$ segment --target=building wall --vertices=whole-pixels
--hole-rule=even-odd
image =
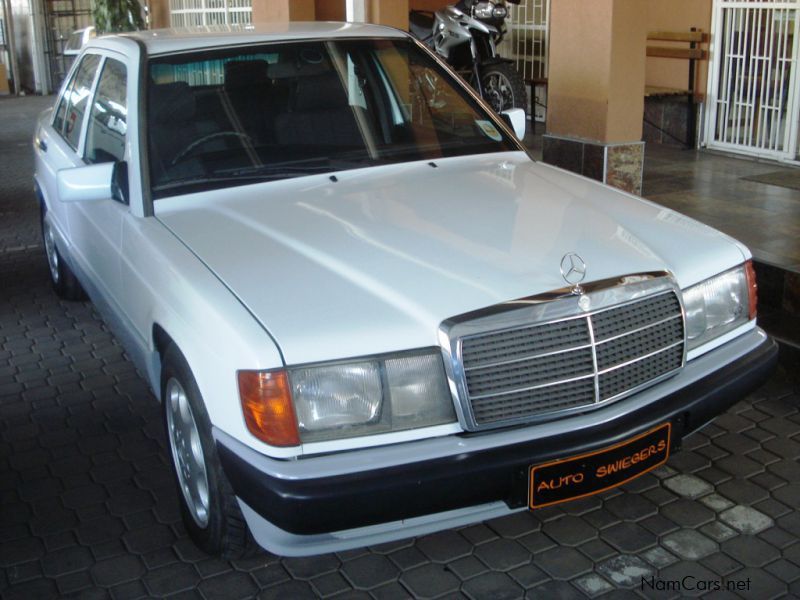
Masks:
[[[315,0],[316,21],[346,21],[346,4],[345,0]]]
[[[648,31],[688,31],[693,27],[706,32],[710,32],[713,0],[647,0],[647,9]],[[646,63],[646,85],[684,89],[687,87],[689,62],[685,60],[658,58],[649,57]],[[696,90],[705,93],[708,69],[708,61],[697,62],[697,75]],[[664,42],[650,42],[654,45],[670,45]],[[687,44],[675,44],[686,49]]]

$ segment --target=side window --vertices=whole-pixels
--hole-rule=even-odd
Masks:
[[[106,59],[98,85],[90,115],[86,142],[85,159],[90,163],[121,161],[124,157],[127,126],[126,66],[115,59]]]
[[[62,103],[66,104],[62,126],[59,130],[64,138],[73,148],[77,148],[84,116],[91,93],[91,88],[100,59],[99,55],[85,55],[79,67],[73,81],[67,89]],[[57,113],[56,122],[60,120]]]

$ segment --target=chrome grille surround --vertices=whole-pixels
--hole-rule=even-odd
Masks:
[[[587,284],[582,295],[574,295],[570,287],[505,303],[448,319],[440,325],[440,343],[444,351],[446,368],[462,425],[471,431],[556,419],[572,413],[592,410],[621,399],[675,374],[684,366],[686,358],[685,319],[681,292],[673,277],[668,272],[654,272],[626,276]],[[581,298],[590,300],[586,311],[578,305]]]

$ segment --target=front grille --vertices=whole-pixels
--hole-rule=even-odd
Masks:
[[[461,356],[469,405],[476,427],[514,422],[571,409],[578,409],[620,397],[682,367],[684,351],[684,326],[680,303],[675,292],[668,291],[595,312],[556,321],[470,335],[461,338]]]

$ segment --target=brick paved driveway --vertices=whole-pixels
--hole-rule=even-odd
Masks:
[[[179,521],[176,494],[171,484],[157,403],[91,305],[59,302],[48,285],[31,186],[30,136],[34,114],[49,102],[47,98],[0,99],[0,568],[0,596],[10,600],[62,596],[128,598],[179,595],[205,597],[362,597],[389,598],[450,596],[471,598],[677,596],[675,582],[700,588],[733,582],[744,597],[763,598],[800,595],[800,387],[783,368],[763,388],[689,440],[667,466],[625,488],[559,508],[518,515],[410,541],[307,559],[282,559],[266,554],[245,561],[227,562],[208,557],[192,547]]]

